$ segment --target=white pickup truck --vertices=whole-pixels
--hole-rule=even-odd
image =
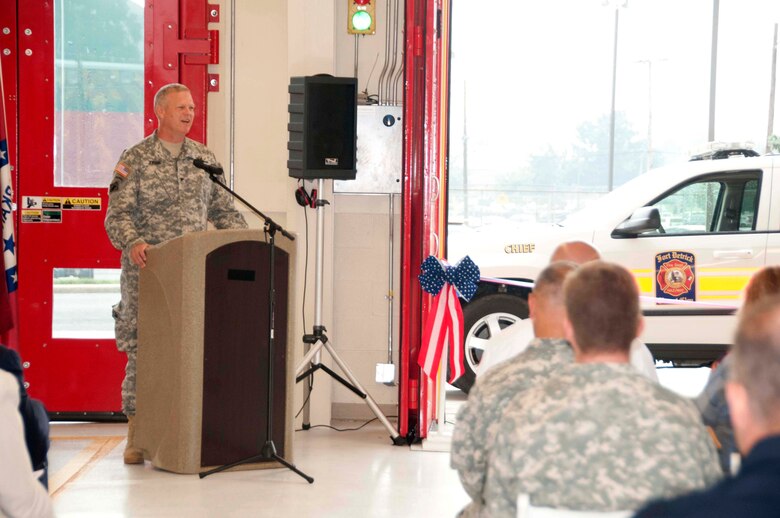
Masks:
[[[622,264],[634,274],[641,293],[645,327],[643,339],[657,359],[682,363],[703,363],[720,357],[731,343],[742,292],[752,274],[765,265],[780,264],[780,155],[759,156],[751,150],[727,148],[678,165],[652,170],[624,184],[558,224],[462,232],[450,237],[447,256],[453,263],[468,254],[480,268],[483,277],[532,282],[549,261],[550,254],[561,241],[582,240],[595,244],[605,260]],[[528,318],[527,298],[529,288],[500,283],[481,282],[476,296],[464,308],[464,350],[468,372],[454,384],[467,392],[475,380],[474,370],[490,340],[519,319]],[[605,286],[592,297],[610,297],[610,286]]]

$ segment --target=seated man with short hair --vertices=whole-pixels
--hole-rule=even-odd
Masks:
[[[638,514],[637,518],[732,518],[736,517],[765,518],[780,516],[780,374],[780,297],[772,297],[749,307],[741,317],[732,354],[732,378],[727,383],[725,389],[738,450],[744,457],[736,477],[725,480],[708,491],[687,495],[671,501],[653,503]]]
[[[488,467],[484,490],[486,516],[515,517],[518,494],[529,494],[531,505],[577,510],[608,511],[637,509],[649,499],[677,495],[714,484],[721,474],[714,447],[692,402],[650,381],[628,364],[630,343],[641,331],[641,316],[636,282],[628,271],[616,264],[594,261],[581,266],[565,280],[566,333],[575,355],[575,363],[560,367],[555,376],[542,385],[526,391],[508,402],[496,434],[495,444],[488,456]]]
[[[570,345],[564,339],[563,321],[564,317],[563,292],[563,280],[577,267],[574,263],[558,262],[549,266],[541,272],[533,292],[529,297],[529,307],[533,320],[534,330],[537,338],[531,341],[527,349],[515,358],[497,366],[484,376],[479,378],[458,413],[451,446],[451,466],[457,470],[462,484],[472,501],[462,512],[463,516],[478,515],[483,503],[482,493],[485,476],[487,455],[493,443],[497,426],[506,402],[520,392],[544,381],[563,365],[572,362],[573,354]]]

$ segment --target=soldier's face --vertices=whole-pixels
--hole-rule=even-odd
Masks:
[[[182,139],[190,130],[194,121],[195,111],[194,103],[190,91],[170,92],[166,97],[162,105],[159,107],[157,115],[159,120],[158,130],[163,136],[176,137],[176,140]]]

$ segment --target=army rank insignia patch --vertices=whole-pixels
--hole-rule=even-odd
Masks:
[[[665,299],[695,301],[696,297],[695,257],[692,253],[680,251],[671,251],[655,254],[655,274],[656,298]]]

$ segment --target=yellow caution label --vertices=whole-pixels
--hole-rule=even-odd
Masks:
[[[67,197],[63,199],[62,208],[66,210],[101,210],[101,197],[79,197],[81,198],[73,197]]]

